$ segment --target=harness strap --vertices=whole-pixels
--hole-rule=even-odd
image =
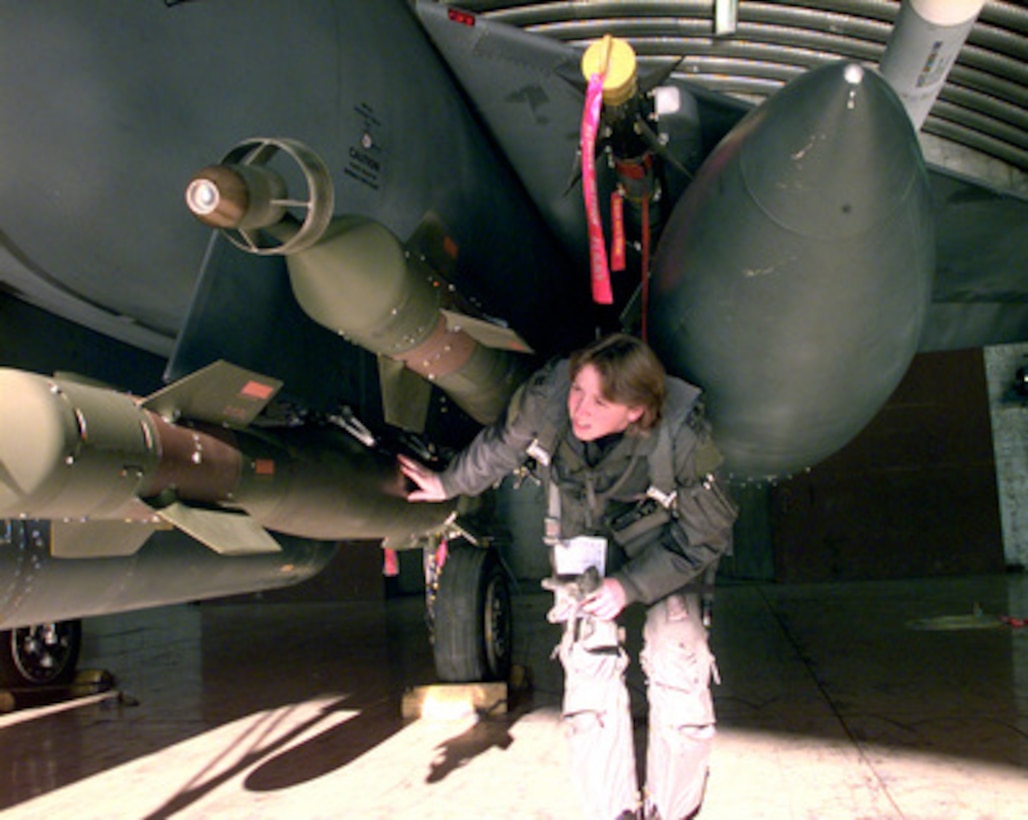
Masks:
[[[561,538],[560,518],[561,514],[561,505],[559,489],[552,480],[551,473],[552,460],[558,435],[556,426],[548,419],[539,434],[529,445],[525,452],[542,468],[541,472],[547,495],[547,510],[544,518],[543,541],[550,546],[555,545]]]
[[[669,425],[666,421],[659,426],[657,443],[654,449],[649,455],[650,485],[646,492],[646,496],[656,501],[666,510],[672,510],[676,508],[677,494],[673,460],[673,446]]]
[[[561,505],[559,489],[550,479],[548,471],[545,479],[547,494],[547,510],[544,522],[543,542],[552,547],[558,543],[561,537],[560,517],[561,511]]]

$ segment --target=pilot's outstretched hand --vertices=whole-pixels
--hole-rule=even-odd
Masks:
[[[416,461],[404,455],[398,455],[397,459],[402,473],[419,487],[407,494],[407,500],[413,502],[437,502],[446,500],[447,498],[438,474]]]

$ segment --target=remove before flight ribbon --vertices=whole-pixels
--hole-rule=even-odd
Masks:
[[[580,132],[580,145],[582,161],[582,174],[583,192],[588,226],[592,296],[595,303],[602,304],[613,304],[613,297],[598,199],[595,168],[595,147],[599,123],[605,74],[597,73],[591,76],[588,85]]]

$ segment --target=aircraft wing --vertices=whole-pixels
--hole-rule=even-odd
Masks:
[[[587,264],[588,241],[581,193],[579,139],[586,83],[581,70],[582,49],[479,16],[461,13],[445,5],[422,0],[417,3],[417,12],[428,34],[518,174],[537,206],[568,252],[581,265]],[[667,144],[676,162],[689,171],[696,170],[703,157],[749,109],[747,104],[703,90],[678,77],[667,77],[660,85],[675,92],[659,118],[659,137]],[[688,175],[670,169],[666,195],[674,202],[688,183]],[[643,76],[643,85],[652,78]],[[705,115],[697,115],[701,105]]]
[[[578,60],[581,54],[566,44],[526,33],[510,25],[483,25],[482,18],[469,16],[475,25],[463,24],[448,7],[434,3],[418,3],[417,11],[426,30],[468,96],[472,104],[502,148],[540,210],[565,247],[581,265],[585,260],[587,242],[580,196],[565,195],[576,157],[583,96]]]
[[[1002,191],[940,168],[935,168],[929,173],[934,204],[936,243],[936,267],[931,301],[919,349],[923,351],[960,349],[1025,341],[1028,336],[1028,199],[1013,192]]]

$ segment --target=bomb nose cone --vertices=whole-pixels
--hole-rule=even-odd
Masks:
[[[250,191],[244,178],[235,170],[222,166],[210,166],[197,173],[188,185],[185,196],[187,205],[197,219],[213,228],[234,228],[242,224],[250,206]]]
[[[214,228],[236,230],[267,228],[279,222],[286,213],[286,183],[278,172],[266,166],[238,164],[221,164],[206,167],[197,172],[190,181],[185,192],[185,200],[189,209],[198,220]]]
[[[69,445],[77,436],[77,427],[73,410],[61,397],[59,390],[44,377],[10,369],[0,369],[0,517],[12,517],[31,512],[27,507],[37,501],[54,475],[59,474],[73,454]]]

